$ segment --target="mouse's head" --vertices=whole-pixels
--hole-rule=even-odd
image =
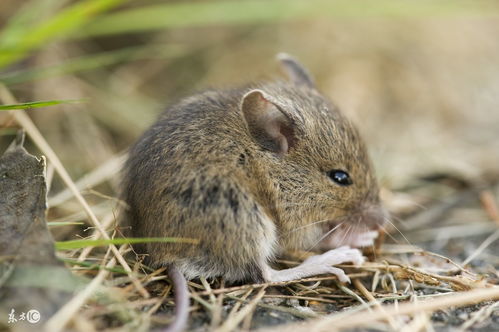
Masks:
[[[329,101],[319,94],[305,69],[289,56],[281,56],[280,58],[291,79],[292,83],[279,83],[266,85],[248,92],[243,98],[241,106],[251,137],[260,148],[260,155],[265,161],[262,189],[266,196],[275,198],[269,209],[275,217],[284,245],[291,248],[307,248],[329,237],[334,238],[334,246],[345,245],[361,245],[357,238],[359,234],[376,229],[384,223],[386,213],[379,200],[379,190],[365,146],[355,127]]]

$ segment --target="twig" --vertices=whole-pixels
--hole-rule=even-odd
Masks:
[[[248,296],[250,296],[253,291],[253,289],[249,289],[246,293],[242,295],[238,302],[235,303],[228,315],[228,317],[232,317],[239,309],[243,302],[244,301],[246,300]]]
[[[75,182],[76,187],[80,190],[82,190],[89,187],[93,187],[115,175],[117,169],[120,169],[125,159],[126,155],[113,156],[113,157]],[[49,207],[54,207],[59,205],[65,202],[73,197],[74,193],[69,189],[66,189],[53,196],[48,198]]]
[[[266,288],[264,286],[260,291],[253,300],[252,300],[243,308],[232,317],[228,319],[217,329],[214,331],[221,332],[226,332],[233,331],[246,316],[251,313],[257,304],[261,299],[265,293]]]
[[[114,220],[115,222],[115,217],[113,213],[108,213],[108,214],[104,216],[102,223],[103,228],[107,229],[112,223]],[[95,247],[85,247],[80,254],[77,260],[81,262],[82,261],[84,261]],[[100,238],[100,233],[97,231],[95,229],[90,238],[92,240],[96,240]]]
[[[392,273],[388,273],[387,275],[390,280],[392,287],[392,293],[396,294],[398,293],[397,286],[396,282]],[[398,300],[394,300],[394,305],[396,309],[398,306]]]
[[[332,276],[307,278],[282,282],[267,283],[255,284],[225,288],[216,289],[212,290],[212,294],[228,293],[241,290],[256,289],[264,287],[281,286],[298,283],[307,282],[327,280],[337,280],[337,277],[334,275],[330,275]],[[351,278],[365,277],[370,275],[372,273],[364,272],[362,273],[358,273],[346,274]],[[210,292],[203,291],[195,294],[203,296],[211,294]]]
[[[208,302],[203,299],[197,294],[191,292],[190,295],[192,299],[193,299],[202,305],[208,310],[211,312],[213,311],[213,307],[211,303]]]
[[[383,307],[381,305],[376,299],[365,287],[359,279],[353,279],[352,282],[355,287],[377,308],[381,311],[385,313],[385,318],[390,325],[392,329],[396,331],[397,329],[397,325],[394,319],[385,312]]]
[[[460,272],[462,272],[471,273],[468,271],[460,265],[456,263],[449,258],[439,254],[428,251],[420,251],[422,252],[413,253],[416,255],[422,255],[420,256],[428,255],[432,256],[437,257],[443,260],[447,263],[454,265]]]
[[[163,293],[159,299],[155,299],[156,301],[156,302],[147,312],[147,314],[149,317],[157,311],[166,298],[170,293],[172,289],[172,285],[169,285],[163,292]]]
[[[398,279],[412,279],[421,283],[427,283],[434,286],[438,285],[441,282],[448,282],[453,289],[463,290],[467,290],[481,286],[485,283],[480,280],[476,280],[464,277],[461,278],[448,276],[444,276],[424,271],[417,268],[405,265],[401,263],[389,261],[391,265],[384,265],[371,263],[368,265],[374,266],[378,265],[379,268],[387,271],[396,273]]]
[[[208,292],[209,292],[210,301],[213,303],[217,302],[216,301],[216,298],[214,294],[212,292],[211,286],[210,286],[205,277],[200,277],[200,280],[202,284],[206,290]]]
[[[358,301],[363,305],[367,307],[368,310],[372,310],[370,308],[364,300],[357,294],[353,291],[349,289],[350,288],[344,286],[338,282],[336,282],[336,286],[346,294],[350,295],[352,297]]]
[[[375,292],[379,283],[380,278],[380,274],[381,274],[380,270],[376,270],[376,272],[375,272],[372,280],[371,289],[372,292]]]
[[[220,323],[222,319],[223,305],[224,293],[222,293],[216,298],[215,307],[212,313],[211,328],[212,330],[216,328]],[[224,285],[224,281],[222,278],[221,283],[221,287],[225,286]]]
[[[264,298],[274,298],[293,299],[309,301],[314,301],[328,303],[337,304],[339,300],[331,300],[325,299],[321,297],[310,297],[304,296],[288,295],[268,294],[270,295],[265,295]],[[346,297],[351,299],[351,296]],[[346,296],[342,296],[343,299]]]

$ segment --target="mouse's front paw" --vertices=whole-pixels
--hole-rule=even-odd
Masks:
[[[354,249],[345,246],[327,251],[321,255],[313,256],[306,259],[303,263],[313,265],[322,266],[326,273],[330,273],[336,275],[340,282],[350,282],[350,280],[343,270],[339,268],[330,265],[335,265],[350,262],[354,263],[356,265],[361,265],[364,261],[364,257],[359,249]]]
[[[361,265],[365,260],[361,252],[357,249],[353,249],[347,246],[346,246],[330,250],[320,255],[310,257],[303,262],[308,264],[308,263],[328,265],[335,265],[350,262],[354,263],[356,265]]]
[[[350,279],[342,269],[333,267],[327,267],[327,273],[333,274],[337,276],[338,280],[343,283],[350,283]]]
[[[336,249],[330,250],[323,254],[309,257],[303,263],[296,267],[280,271],[274,270],[268,266],[264,266],[264,271],[266,271],[265,279],[270,282],[279,282],[302,278],[322,274],[335,274],[341,282],[350,282],[350,280],[343,270],[331,265],[335,265],[347,262],[352,262],[357,265],[363,264],[364,258],[358,249],[352,249],[348,247],[341,247]]]

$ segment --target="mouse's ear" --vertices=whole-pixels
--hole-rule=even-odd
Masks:
[[[278,53],[277,58],[283,67],[291,80],[295,85],[300,86],[306,86],[310,88],[315,89],[315,84],[311,76],[305,68],[305,67],[300,64],[296,59],[288,54],[284,53]]]
[[[295,125],[293,120],[289,117],[273,102],[271,97],[261,90],[256,89],[247,93],[242,99],[241,108],[250,133],[255,140],[264,148],[278,154],[283,155],[287,153],[289,149],[295,145]]]

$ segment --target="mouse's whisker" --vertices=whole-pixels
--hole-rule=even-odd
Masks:
[[[384,226],[381,225],[379,226],[381,230],[397,244],[401,244],[400,241],[399,241],[394,237],[390,234]]]
[[[334,227],[323,235],[322,237],[317,240],[315,244],[306,250],[306,251],[310,251],[311,250],[316,246],[323,240],[335,231],[341,226],[342,226],[344,222],[342,222]]]
[[[403,223],[403,222],[402,218],[392,215],[389,216],[394,220],[398,222]]]
[[[396,226],[388,217],[385,217],[384,220],[394,227],[396,230],[404,239],[409,245],[413,245],[412,244],[406,237]]]
[[[346,238],[352,227],[353,226],[349,225],[348,226],[346,230],[343,235],[342,239],[339,242],[339,247],[341,247],[345,242],[346,244]]]
[[[357,235],[362,233],[360,225],[361,223],[361,216],[359,216],[355,222],[353,226],[352,224],[351,230],[346,239],[347,239],[347,243],[351,243],[354,241],[352,241]]]
[[[355,229],[361,231],[362,226],[361,228],[360,225],[361,227],[361,217],[359,216],[357,220],[355,225]]]

